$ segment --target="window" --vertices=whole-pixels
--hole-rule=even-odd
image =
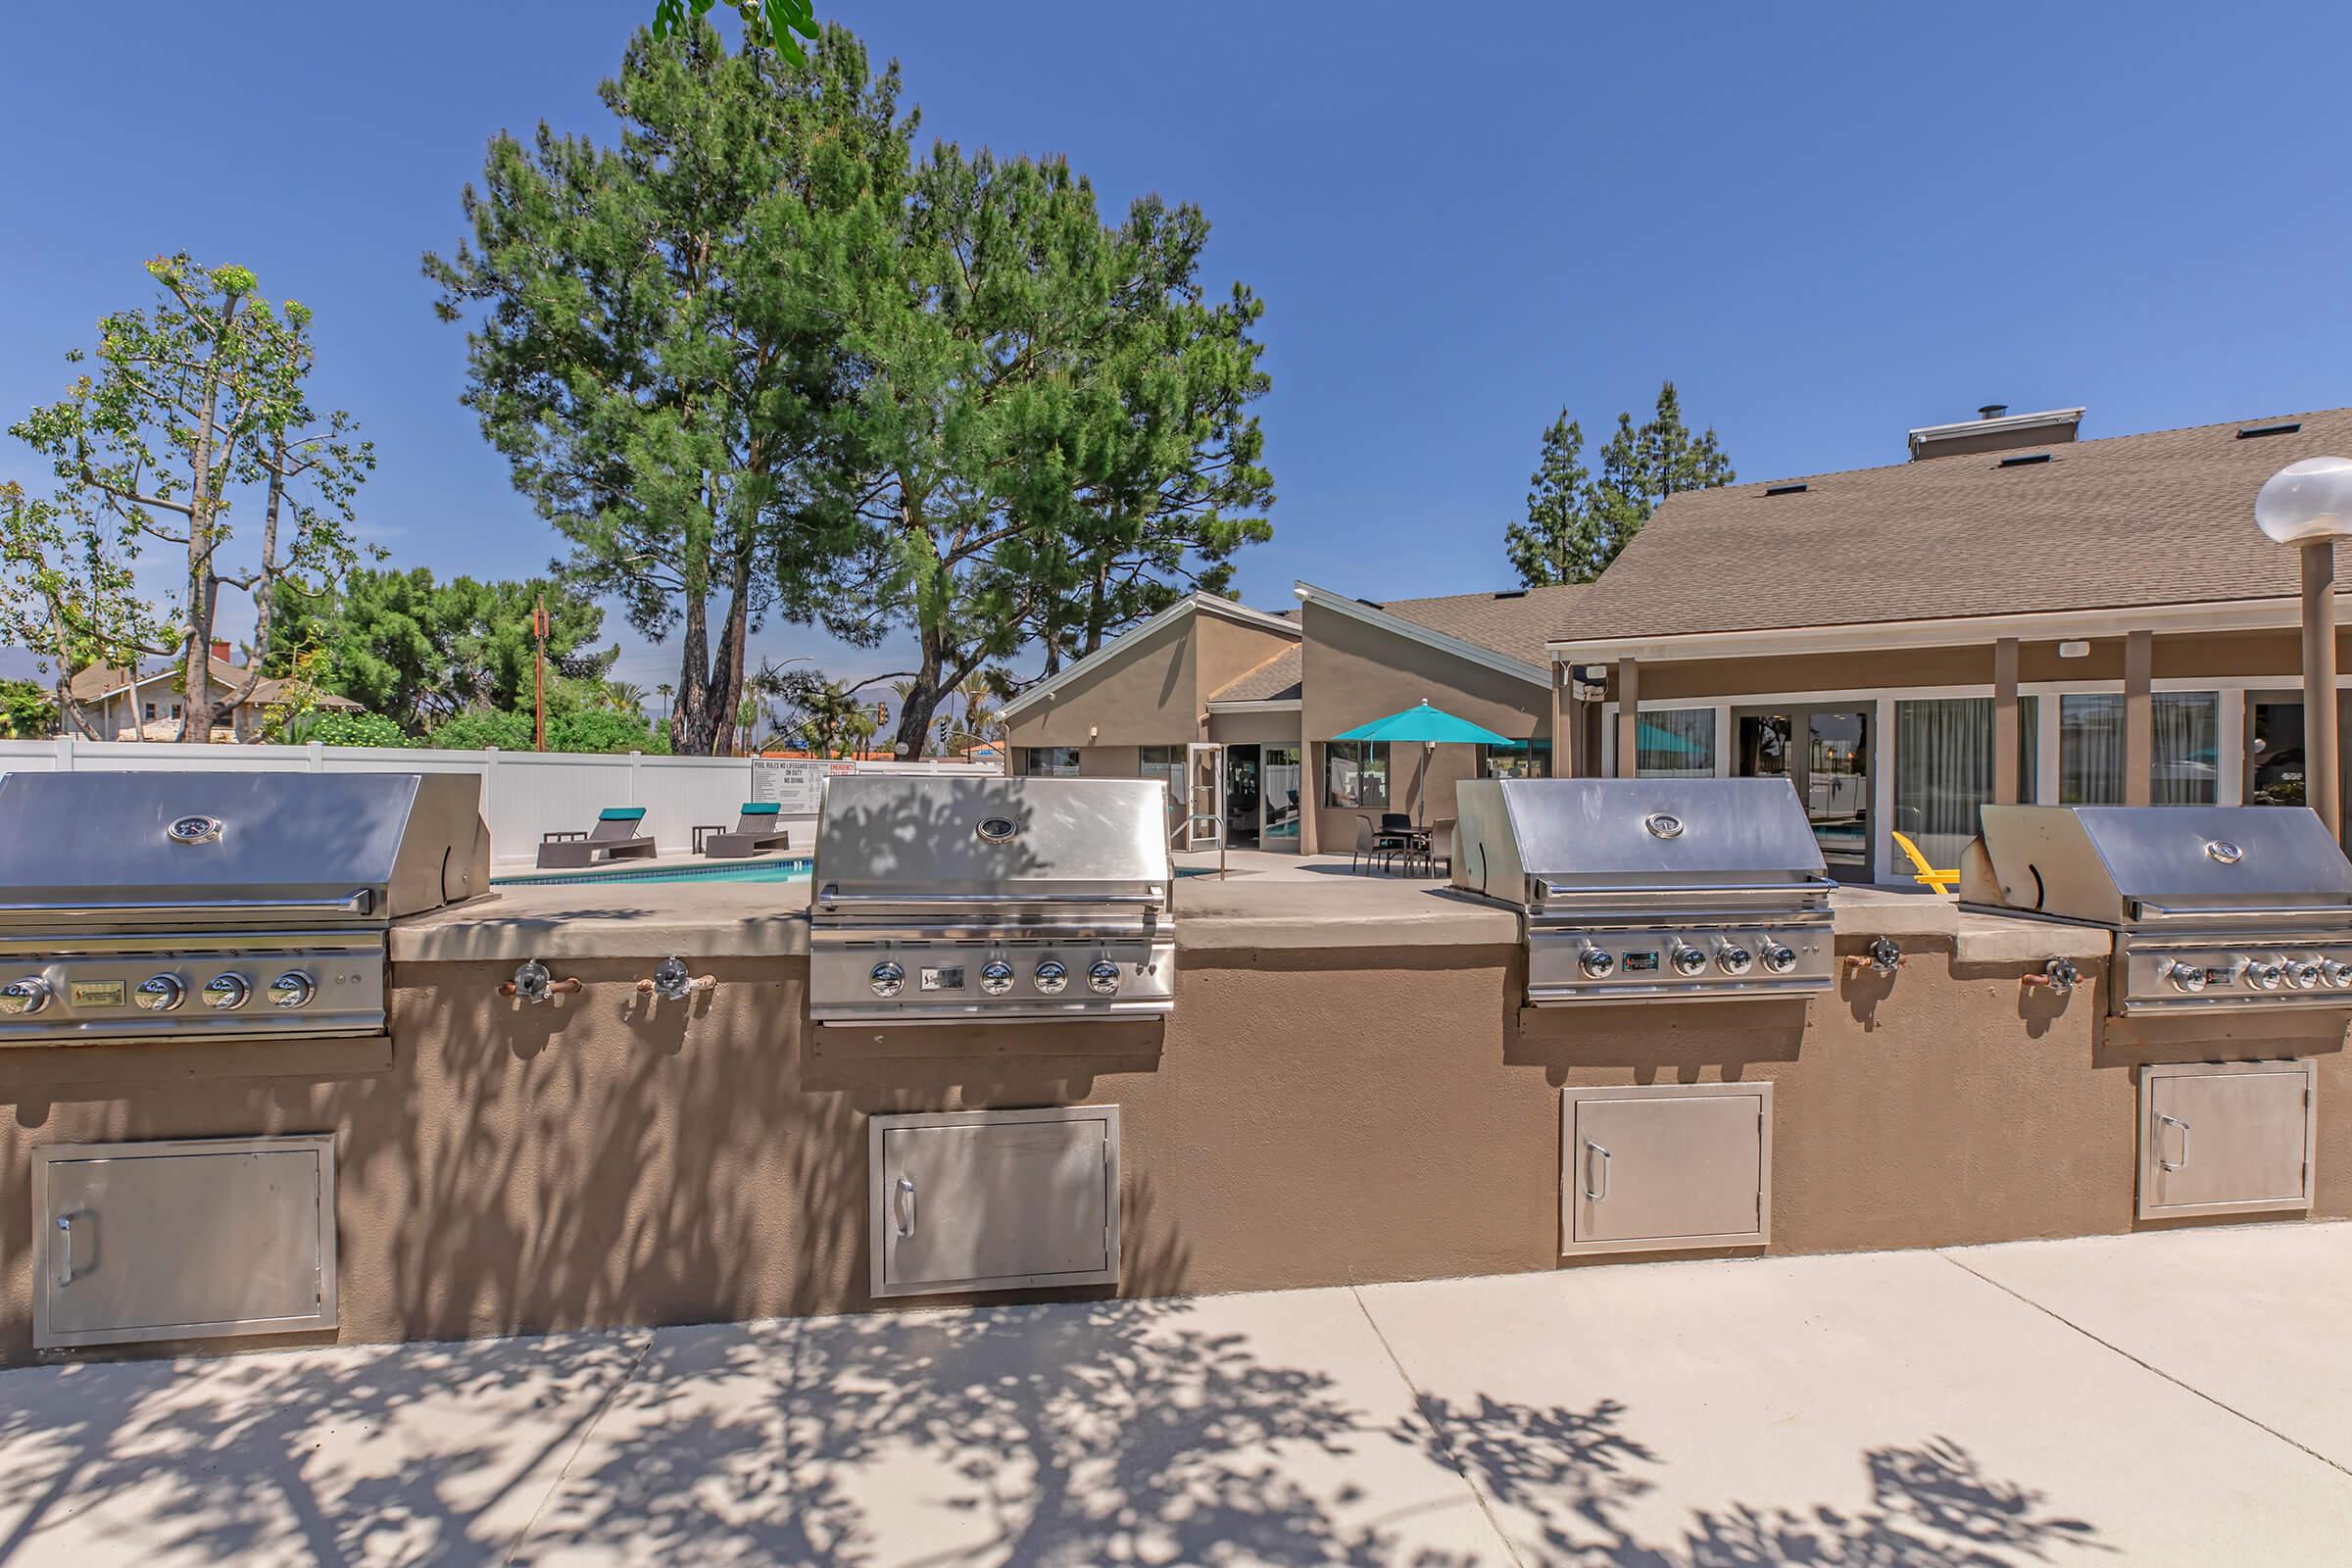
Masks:
[[[1079,753],[1077,748],[1063,747],[1032,747],[1025,750],[1024,770],[1027,776],[1073,778],[1079,776]]]
[[[2152,694],[2151,802],[2158,805],[2212,804],[2218,799],[2218,696],[2209,692]],[[2121,694],[2067,694],[2060,699],[2060,804],[2120,804],[2124,801],[2125,699]]]
[[[1715,711],[1711,709],[1641,710],[1637,716],[1637,774],[1644,778],[1685,778],[1713,777],[1715,770]]]
[[[1989,698],[1897,701],[1894,767],[1894,825],[1937,867],[1955,866],[1965,846],[1981,830],[1980,808],[1993,800],[1993,701]],[[2019,698],[2020,738],[2017,799],[2028,802],[2034,800],[2035,698]]]
[[[1385,808],[1389,806],[1388,774],[1389,762],[1387,743],[1333,741],[1326,745],[1326,788],[1324,804],[1328,807]]]
[[[1139,748],[1139,776],[1159,780],[1167,791],[1167,820],[1171,833],[1186,808],[1187,749],[1182,746],[1149,746]]]
[[[155,703],[149,702],[144,705],[144,716],[146,720],[152,721],[158,716]]]
[[[1479,750],[1479,772],[1482,777],[1496,779],[1540,778],[1552,776],[1550,742],[1543,738],[1509,746],[1481,746]]]

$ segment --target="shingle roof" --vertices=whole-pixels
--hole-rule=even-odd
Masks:
[[[77,672],[69,683],[69,690],[76,704],[93,703],[131,684],[131,674],[119,667],[94,663]],[[233,694],[249,676],[250,668],[215,659],[210,661],[211,678],[216,686],[216,700]],[[278,677],[265,677],[256,687],[249,702],[265,706],[281,700],[286,683]],[[318,707],[358,710],[362,705],[322,691],[314,697]],[[163,667],[137,677],[142,682],[164,679],[175,671]]]
[[[1302,650],[1300,645],[1295,644],[1211,694],[1208,700],[1214,702],[1296,700],[1300,696],[1302,677]]]
[[[1560,626],[1577,617],[1585,599],[1597,585],[1572,584],[1510,591],[1385,601],[1378,606],[1388,613],[1467,642],[1537,664],[1549,664],[1544,643]]]
[[[1580,641],[2249,599],[2298,592],[2295,552],[2264,543],[2251,518],[2254,494],[2276,469],[2302,458],[2352,450],[2352,408],[2001,452],[1939,458],[1883,467],[1734,486],[1671,497],[1596,584],[1549,622],[1551,636]],[[2300,421],[2298,432],[2239,440],[2239,428]],[[1767,489],[1801,481],[1805,491],[1767,497]],[[2017,465],[2039,449],[2049,461]]]

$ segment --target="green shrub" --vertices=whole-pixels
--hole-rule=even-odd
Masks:
[[[469,710],[448,720],[430,733],[428,743],[432,748],[476,750],[491,747],[514,751],[528,751],[533,749],[532,721],[528,716],[511,711]]]
[[[393,720],[382,715],[362,711],[329,710],[318,714],[309,726],[308,739],[326,746],[398,748],[410,745],[410,739]]]
[[[551,753],[620,754],[635,751],[653,755],[668,755],[671,749],[667,734],[649,725],[642,717],[601,709],[583,709],[551,714],[548,723],[548,749]],[[476,710],[459,714],[432,731],[427,743],[436,749],[481,749],[489,747],[525,752],[533,750],[532,716],[520,712]]]

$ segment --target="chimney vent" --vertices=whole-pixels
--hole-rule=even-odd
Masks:
[[[226,640],[214,640],[210,646],[210,655],[214,661],[224,663],[232,662],[231,654],[231,644]]]
[[[1997,418],[2007,412],[2008,405],[1995,403],[1981,406],[1978,412],[1981,418],[1985,419]]]

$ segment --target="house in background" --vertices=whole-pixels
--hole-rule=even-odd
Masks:
[[[177,667],[161,668],[144,674],[98,663],[75,673],[69,685],[70,696],[84,723],[102,740],[174,741],[180,733],[185,702]],[[286,697],[286,681],[265,676],[229,713],[230,723],[214,725],[211,738],[217,742],[259,742],[267,725],[267,710]],[[221,701],[243,690],[252,670],[231,662],[229,643],[216,640],[210,651],[210,678]],[[358,711],[362,706],[339,696],[317,692],[309,699],[320,710]]]
[[[2302,804],[2299,563],[2256,532],[2252,500],[2270,474],[2304,457],[2352,453],[2352,411],[2338,410],[2082,441],[2082,408],[2012,416],[1993,406],[1981,418],[1909,431],[1907,463],[1673,496],[1600,579],[1554,624],[1547,650],[1579,774],[1784,776],[1802,797],[1834,874],[1844,880],[1908,883],[1913,867],[1892,835],[1900,830],[1937,866],[1953,866],[1987,802]],[[2352,634],[2339,640],[2339,667],[2352,670]]]
[[[1207,595],[1192,595],[1008,703],[1003,714],[1013,773],[1162,778],[1174,808],[1185,799],[1190,747],[1221,747],[1219,792],[1231,843],[1272,849],[1344,852],[1354,842],[1356,818],[1402,810],[1433,822],[1453,814],[1453,784],[1468,776],[1549,771],[1552,715],[1544,642],[1586,588],[1547,588],[1376,603],[1300,582],[1296,609],[1270,614]],[[1337,741],[1347,730],[1424,701],[1511,739],[1508,747],[1390,745]]]

